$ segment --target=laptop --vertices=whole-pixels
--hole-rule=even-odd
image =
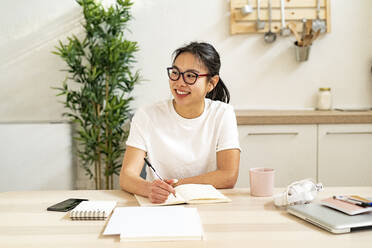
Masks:
[[[322,205],[319,203],[311,203],[309,204],[298,205],[288,206],[287,212],[300,218],[332,233],[348,233],[353,230],[362,229],[372,228],[372,212],[365,213],[351,216],[339,211],[330,208]]]

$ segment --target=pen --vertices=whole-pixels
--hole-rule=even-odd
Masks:
[[[149,166],[160,180],[164,181],[164,179],[157,173],[155,169],[148,160],[149,159],[144,158],[145,163]],[[175,193],[173,193],[174,197],[176,197]]]
[[[164,181],[164,179],[157,173],[155,169],[151,164],[145,157],[144,159],[145,163],[149,166],[160,180]]]
[[[349,198],[345,196],[333,196],[333,198],[339,200],[347,202],[358,206],[365,207],[370,206],[370,205],[364,202],[357,201]]]
[[[366,199],[362,198],[358,196],[351,196],[347,198],[349,198],[349,199],[365,204],[365,206],[372,206],[372,202],[371,202]]]

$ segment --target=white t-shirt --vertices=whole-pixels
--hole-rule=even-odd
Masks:
[[[195,176],[217,170],[216,155],[218,151],[235,148],[240,150],[236,118],[234,111],[232,106],[219,101],[213,101],[206,98],[204,111],[199,117],[192,119],[186,119],[181,116],[175,111],[172,100],[165,100],[148,107],[138,109],[133,118],[131,124],[130,133],[126,145],[140,149],[146,152],[149,160],[159,175],[165,179],[178,179]],[[146,167],[147,177],[146,179],[151,181],[158,178],[149,167]]]

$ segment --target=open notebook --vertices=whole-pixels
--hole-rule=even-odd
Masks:
[[[196,208],[186,208],[182,206],[168,206],[166,207],[119,207],[115,209],[107,225],[103,234],[106,235],[116,235],[120,234],[121,241],[161,241],[184,240],[203,240],[203,230],[199,214]]]
[[[192,204],[212,203],[227,202],[231,202],[231,200],[221,193],[215,188],[211,185],[203,184],[184,184],[178,186],[174,188],[176,192],[176,198],[171,193],[168,198],[164,203],[158,204],[151,203],[149,199],[143,196],[135,195],[138,202],[141,206],[151,206],[168,205],[185,204],[183,203]]]

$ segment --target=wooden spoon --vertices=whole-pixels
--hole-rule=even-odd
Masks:
[[[306,47],[306,46],[311,45],[312,40],[314,35],[313,34],[309,34],[310,35],[306,35],[304,38],[303,42],[303,46]]]
[[[313,36],[310,42],[311,45],[319,36],[321,32],[321,28],[320,30],[319,28]]]
[[[313,21],[310,19],[309,18],[306,22],[305,26],[306,28],[305,34],[308,35],[310,35],[312,32],[312,25]]]
[[[302,42],[301,37],[296,30],[296,24],[292,22],[287,25],[290,30],[291,30],[295,37],[297,41],[297,45],[300,46],[302,46]]]

